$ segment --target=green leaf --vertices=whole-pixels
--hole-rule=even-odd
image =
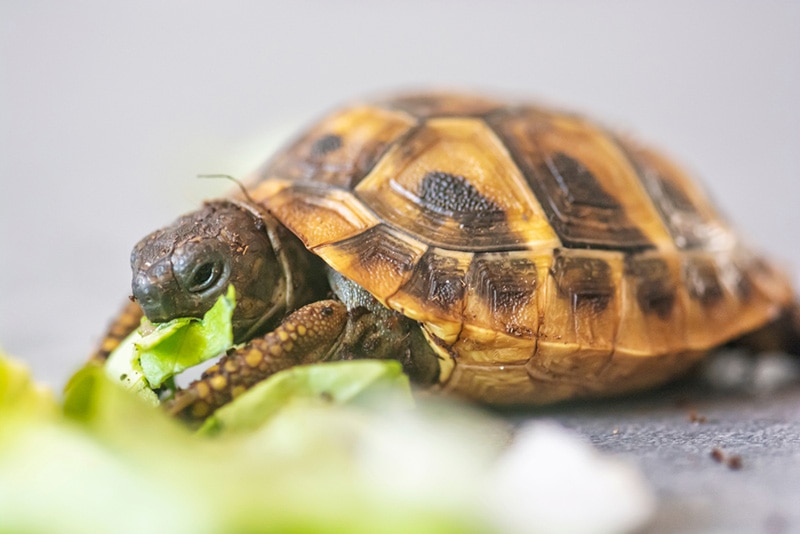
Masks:
[[[110,355],[104,366],[106,376],[139,396],[153,406],[157,406],[160,402],[156,394],[151,387],[141,368],[138,347],[144,337],[138,330],[131,333]],[[69,380],[68,389],[78,375]]]
[[[106,375],[154,406],[159,405],[159,398],[153,390],[159,387],[169,378],[191,367],[216,356],[230,348],[233,342],[232,325],[232,316],[235,305],[235,291],[232,284],[202,319],[192,318],[177,318],[168,322],[154,325],[144,318],[141,327],[130,334],[110,355],[104,366]]]
[[[35,532],[81,533],[92,532],[139,533],[157,526],[174,534],[226,532],[318,532],[324,534],[365,534],[374,532],[439,534],[488,532],[479,514],[458,510],[420,493],[416,473],[408,468],[421,460],[408,452],[415,444],[430,464],[418,475],[445,485],[445,490],[434,493],[451,495],[452,470],[436,471],[440,452],[432,439],[443,425],[436,420],[416,428],[414,410],[379,409],[388,405],[378,400],[356,407],[351,404],[371,392],[379,396],[384,382],[407,394],[407,381],[400,379],[399,366],[391,362],[347,362],[314,366],[274,381],[271,400],[290,399],[256,431],[207,439],[190,432],[159,409],[150,406],[106,374],[100,366],[87,366],[74,376],[65,392],[64,417],[57,411],[49,418],[27,416],[0,422],[0,533]],[[36,391],[26,372],[0,359],[4,392]],[[446,440],[441,444],[449,458],[454,450],[472,450],[462,440]],[[37,394],[14,395],[13,405],[37,403]],[[402,473],[414,475],[406,486],[383,485],[383,478],[396,482]],[[324,393],[325,400],[318,402],[292,402]],[[482,464],[478,456],[468,455],[467,469]],[[459,463],[454,472],[466,472]],[[346,407],[330,400],[351,403]],[[345,384],[352,378],[359,386]]]
[[[183,424],[171,417],[163,410],[125,387],[117,381],[109,378],[100,366],[89,365],[74,375],[65,389],[62,414],[69,420],[85,427],[96,436],[142,455],[145,462],[156,461],[156,457],[165,459],[179,449],[193,446],[192,434]]]
[[[404,374],[400,363],[393,360],[357,360],[351,361],[321,363],[293,367],[275,374],[254,386],[232,402],[216,411],[204,424],[198,432],[206,434],[215,434],[222,431],[238,433],[251,431],[261,426],[283,407],[298,399],[316,399],[327,403],[346,404],[378,394],[385,395],[390,392],[402,403],[410,405],[412,401],[408,377]]]
[[[31,378],[28,368],[22,364],[11,359],[0,350],[0,419],[11,416],[21,416],[25,417],[40,416],[52,416],[57,410],[57,406],[51,391],[47,388],[35,384]]]
[[[154,331],[144,336],[136,345],[139,353],[139,360],[143,374],[152,388],[160,387],[165,380],[191,367],[218,355],[232,346],[233,340],[231,319],[235,305],[235,291],[233,285],[229,285],[227,294],[221,296],[210,310],[200,320],[191,318],[179,318],[169,322],[156,325]]]

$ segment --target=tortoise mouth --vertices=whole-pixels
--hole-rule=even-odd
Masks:
[[[138,303],[147,318],[154,323],[161,323],[172,319],[180,311],[176,305],[175,298],[167,298],[179,292],[179,289],[173,279],[171,262],[169,257],[163,257],[154,263],[147,262],[140,268],[135,269],[131,287],[134,300]]]

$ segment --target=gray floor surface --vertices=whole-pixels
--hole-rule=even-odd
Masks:
[[[637,396],[600,402],[573,404],[534,415],[553,419],[585,436],[600,450],[624,458],[638,467],[656,491],[658,506],[654,520],[645,531],[649,533],[735,533],[739,532],[773,534],[800,532],[800,383],[798,379],[798,362],[782,359],[773,369],[782,375],[768,384],[755,376],[759,369],[773,364],[756,363],[737,354],[720,354],[714,361],[674,384],[660,390]]]

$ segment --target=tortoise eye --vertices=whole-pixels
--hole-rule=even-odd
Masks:
[[[193,294],[201,299],[212,296],[218,285],[224,284],[223,278],[227,278],[230,273],[230,258],[226,255],[225,244],[215,239],[207,239],[203,240],[190,240],[176,247],[171,257],[174,276],[182,291]]]
[[[189,291],[196,293],[204,291],[215,284],[223,270],[221,266],[216,262],[207,262],[200,265],[194,272],[191,277],[190,281]]]

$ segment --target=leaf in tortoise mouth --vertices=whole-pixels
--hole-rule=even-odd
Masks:
[[[164,323],[154,324],[144,319],[140,328],[125,339],[111,354],[106,364],[107,375],[155,405],[159,401],[153,390],[160,387],[170,378],[189,368],[215,357],[226,351],[233,343],[232,316],[235,305],[235,290],[231,284],[226,292],[202,318],[177,318]]]

